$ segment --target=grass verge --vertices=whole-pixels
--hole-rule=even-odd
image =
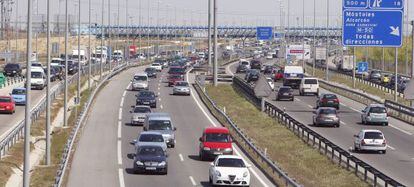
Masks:
[[[269,117],[264,113],[260,112],[258,109],[242,96],[237,93],[230,85],[220,85],[217,87],[207,87],[207,92],[218,105],[226,108],[227,113],[234,121],[248,136],[252,138],[255,144],[262,148],[267,148],[267,152],[271,159],[277,162],[282,169],[298,181],[305,186],[370,186],[361,180],[351,172],[347,171],[331,161],[326,157],[304,143],[294,134],[276,121]]]

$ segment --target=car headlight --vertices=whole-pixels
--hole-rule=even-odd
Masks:
[[[248,172],[247,171],[243,173],[243,177],[246,178],[248,176]]]
[[[221,177],[221,173],[217,170],[216,171],[216,175],[219,177]]]
[[[212,150],[208,147],[204,147],[203,150],[208,151]]]
[[[167,164],[165,163],[167,162],[163,161],[159,163],[158,166],[165,166]]]
[[[226,152],[231,152],[232,150],[232,148],[227,148],[223,150]]]
[[[136,164],[139,166],[145,165],[140,161],[136,161]]]

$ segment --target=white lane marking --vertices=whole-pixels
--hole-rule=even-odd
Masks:
[[[125,97],[126,95],[126,91],[124,91],[122,97]],[[129,87],[128,85],[127,89]]]
[[[122,109],[124,102],[124,97],[122,97],[121,100],[120,106]]]
[[[310,108],[313,109],[313,106],[310,105],[306,105]]]
[[[217,127],[218,125],[214,123],[214,122],[204,109],[198,101],[195,96],[195,94],[191,94],[191,95],[193,99],[196,103],[199,108],[200,108],[202,112],[207,118],[213,126]],[[253,173],[253,174],[259,181],[262,185],[264,187],[268,187],[267,185],[261,177],[251,168],[248,169]],[[233,147],[233,149],[238,156],[241,156],[239,152],[235,149]],[[187,82],[188,80],[188,71],[186,76],[187,78]],[[194,93],[196,93],[196,91],[191,91]],[[191,89],[193,89],[192,86]]]
[[[122,128],[121,130],[122,126],[122,122],[120,119],[118,122],[118,130],[117,137],[119,140],[122,136]]]
[[[342,123],[340,124],[346,125],[348,124],[342,121],[339,122]]]
[[[301,100],[297,98],[294,98],[295,100],[300,102]]]
[[[159,82],[158,87],[160,87],[160,83]]]
[[[162,83],[162,80],[160,78],[159,83]]]
[[[163,99],[159,98],[159,102],[160,101]]]
[[[118,165],[122,167],[122,152],[121,147],[122,149],[122,144],[121,140],[118,140],[117,143],[117,153],[118,161]]]
[[[158,87],[158,90],[160,90],[160,87]]]
[[[343,107],[348,107],[346,104],[340,103],[340,105],[345,106]]]
[[[120,187],[125,187],[124,177],[123,173],[123,169],[121,167],[118,171],[119,179],[119,183]]]
[[[119,108],[119,112],[118,117],[119,120],[122,120],[122,108]]]
[[[158,92],[158,97],[160,94],[160,92]]]
[[[193,177],[191,176],[189,176],[189,178],[193,186],[196,186],[197,185]]]
[[[361,113],[363,113],[361,111],[356,109],[352,107],[349,108],[356,112]]]
[[[395,148],[389,145],[386,146],[392,150],[397,150]]]
[[[182,155],[183,154],[179,154],[180,161],[183,162],[184,160],[184,159]]]
[[[160,105],[160,109],[163,109],[163,105]]]
[[[391,124],[389,124],[389,126],[398,130],[406,134],[412,136],[410,135],[414,135],[413,134],[400,128],[395,126]]]

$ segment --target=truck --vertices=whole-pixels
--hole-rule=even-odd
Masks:
[[[137,48],[138,49],[136,45],[130,45],[129,48],[129,58],[136,56],[137,52]]]
[[[304,70],[302,66],[286,66],[284,67],[283,82],[283,86],[289,86],[293,88],[299,88],[299,86],[303,77],[304,77]]]
[[[92,52],[91,59],[92,63],[100,63],[102,58],[102,62],[106,62],[107,60],[107,51],[105,49],[101,50],[101,48],[97,48]]]
[[[340,57],[336,58],[335,57],[335,61],[339,61],[333,63],[337,64],[337,68],[339,71],[348,72],[352,72],[353,68],[353,62],[354,64],[353,56],[344,56],[343,58],[343,62],[342,59]]]
[[[121,50],[115,50],[112,56],[113,56],[113,59],[117,61],[122,61],[122,60],[124,56],[123,51]]]
[[[80,65],[82,66],[87,65],[88,61],[86,53],[86,50],[82,49],[78,50],[79,49],[74,49],[73,51],[72,49],[71,60],[72,60],[76,62],[78,62],[79,61]],[[80,62],[79,60],[79,56],[80,58]]]

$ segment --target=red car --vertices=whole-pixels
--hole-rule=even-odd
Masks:
[[[170,76],[169,74],[168,81],[168,86],[175,86],[176,83],[180,81],[184,81],[184,76],[180,74],[171,74]]]
[[[228,129],[224,127],[206,127],[203,132],[202,137],[199,138],[200,143],[199,150],[199,156],[200,160],[214,159],[217,155],[233,155],[232,140]]]
[[[275,74],[274,81],[277,81],[283,79],[284,75],[284,73],[282,69],[279,69]]]
[[[0,96],[0,112],[2,113],[6,113],[13,114],[15,111],[15,103],[12,97],[10,96]]]

